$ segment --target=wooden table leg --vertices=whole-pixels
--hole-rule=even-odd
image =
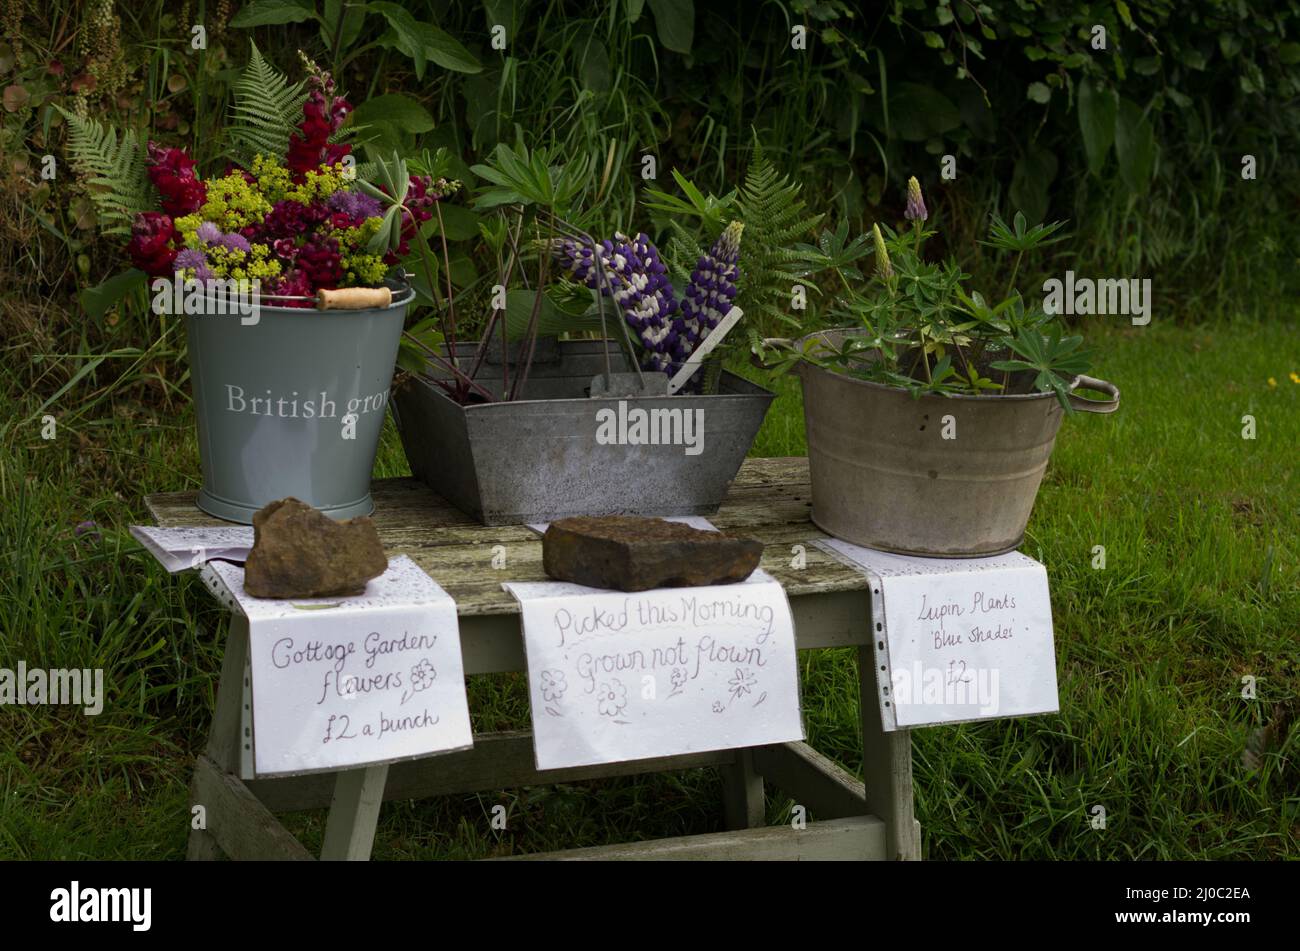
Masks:
[[[222,859],[224,855],[214,836],[205,830],[192,828],[188,837],[186,857],[186,861],[214,861]]]
[[[218,682],[212,723],[205,754],[222,769],[237,774],[240,757],[240,720],[245,659],[248,651],[248,620],[237,610],[230,613],[221,673]],[[190,807],[202,806],[204,828],[191,828],[188,840],[186,859],[192,861],[210,861],[222,858],[225,854],[206,825],[212,817],[208,815],[209,803],[202,801],[200,789],[202,764],[197,764],[191,787]],[[191,823],[196,818],[191,811]]]
[[[867,804],[871,811],[885,822],[887,855],[895,859],[906,860],[920,860],[920,836],[914,816],[910,731],[883,732],[877,688],[877,668],[872,647],[858,648],[860,695],[860,710],[863,740],[863,774]]]
[[[242,735],[241,716],[243,712],[245,667],[249,651],[249,621],[241,612],[235,609],[230,615],[223,661],[207,748],[207,755],[224,770],[236,775],[240,773],[241,752],[246,744],[251,744],[251,738]]]
[[[387,764],[337,772],[333,798],[327,822],[321,856],[321,860],[369,860],[371,854],[388,768]]]
[[[734,763],[720,767],[724,785],[724,806],[726,826],[730,830],[759,827],[765,825],[766,814],[763,776],[755,770],[752,751],[748,749],[736,749]]]

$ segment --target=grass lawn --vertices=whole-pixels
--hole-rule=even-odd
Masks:
[[[1286,729],[1300,705],[1300,478],[1296,473],[1300,430],[1300,338],[1294,323],[1095,330],[1096,372],[1122,388],[1122,409],[1113,417],[1078,416],[1064,425],[1022,549],[1047,565],[1052,587],[1061,706],[1060,715],[918,730],[913,734],[917,808],[926,858],[1297,858],[1300,852],[1300,731]],[[126,525],[146,519],[140,496],[147,492],[197,487],[198,464],[191,415],[163,418],[138,405],[116,405],[96,423],[67,423],[52,442],[40,439],[39,402],[10,381],[6,393],[16,422],[0,430],[0,667],[104,667],[109,703],[98,718],[59,708],[0,707],[0,858],[181,858],[188,830],[187,788],[192,758],[206,733],[224,636],[224,619],[194,577],[170,578],[128,538]],[[721,781],[711,770],[387,804],[374,854],[379,858],[472,857],[720,830],[722,825]],[[851,651],[821,651],[801,655],[809,742],[852,770],[859,766],[856,671]],[[525,727],[529,714],[522,675],[472,677],[470,691],[476,731]],[[754,454],[787,455],[805,451],[797,384],[784,379]],[[312,811],[287,818],[310,848],[319,848],[325,814]],[[405,461],[390,424],[376,475],[406,474]],[[786,821],[792,802],[772,798],[768,821]],[[491,807],[508,809],[508,830],[490,830]],[[47,413],[76,408],[74,386]],[[73,536],[82,520],[96,521],[100,535]],[[1242,699],[1245,676],[1256,677],[1257,699]],[[1089,825],[1094,806],[1105,808],[1105,829]],[[1255,439],[1241,436],[1246,415],[1255,418]],[[1094,567],[1095,546],[1104,546],[1105,568]],[[1248,746],[1259,768],[1242,764]]]

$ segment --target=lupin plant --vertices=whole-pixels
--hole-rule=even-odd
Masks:
[[[676,374],[703,340],[714,330],[735,299],[740,240],[743,224],[734,222],[727,226],[708,252],[700,257],[680,303],[656,248],[644,233],[630,239],[620,233],[596,246],[594,254],[604,264],[604,282],[600,281],[593,263],[593,249],[574,238],[559,238],[551,242],[551,253],[556,263],[587,287],[600,290],[615,301],[645,351],[642,368]]]
[[[674,317],[679,305],[655,247],[643,233],[632,239],[617,232],[612,240],[608,239],[592,247],[577,238],[553,238],[550,247],[553,260],[577,281],[610,297],[619,308],[644,351],[642,364],[644,369],[666,371],[672,366],[674,352],[679,336],[675,329]],[[595,262],[598,258],[603,266],[603,276],[597,272]]]
[[[709,251],[700,257],[683,296],[679,298],[658,249],[644,232],[630,237],[620,232],[600,242],[575,222],[589,219],[577,211],[591,184],[587,159],[559,162],[557,153],[545,148],[528,149],[522,141],[513,146],[501,143],[486,162],[470,169],[485,182],[475,201],[476,208],[509,210],[499,226],[483,225],[483,233],[499,254],[499,286],[506,288],[516,267],[523,267],[526,251],[537,251],[537,288],[519,292],[529,301],[527,321],[509,300],[493,305],[476,357],[464,371],[472,382],[487,350],[487,342],[499,327],[503,348],[512,339],[523,341],[516,369],[506,362],[503,371],[512,374],[500,398],[517,399],[526,383],[535,342],[544,323],[548,333],[598,329],[617,337],[605,323],[606,300],[611,301],[622,317],[623,337],[642,370],[675,375],[726,313],[735,297],[742,226],[736,221],[726,228]],[[550,273],[554,270],[595,293],[594,306],[582,315],[566,311],[574,319],[557,327],[543,312],[556,309],[556,299],[585,296],[573,283],[549,284]],[[532,231],[533,240],[520,244],[519,235]],[[695,375],[690,385],[699,386],[703,375]],[[600,324],[594,324],[592,312],[599,315]]]
[[[856,325],[835,345],[819,334],[804,338],[804,344],[768,339],[754,348],[770,368],[786,371],[802,360],[858,378],[907,388],[916,396],[928,392],[949,395],[996,395],[1035,392],[1054,392],[1066,412],[1074,412],[1067,397],[1072,378],[1088,371],[1090,354],[1081,348],[1082,336],[1065,336],[1063,320],[1026,301],[1014,285],[1023,254],[1064,238],[1057,235],[1063,221],[1029,228],[1023,215],[1017,213],[1011,226],[994,214],[987,245],[1017,254],[1007,289],[999,303],[989,303],[977,292],[967,293],[962,284],[968,278],[955,263],[931,264],[922,259],[923,243],[937,232],[925,229],[929,216],[918,181],[909,179],[905,219],[911,223],[911,234],[900,234],[877,223],[870,232],[875,258],[874,276],[862,286],[849,286],[832,314]]]
[[[707,253],[699,258],[683,297],[682,310],[688,331],[703,339],[715,328],[731,307],[737,293],[738,261],[743,222],[733,220],[724,230]]]

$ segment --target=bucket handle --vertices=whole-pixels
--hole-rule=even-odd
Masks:
[[[1079,375],[1073,380],[1068,397],[1071,405],[1075,410],[1092,413],[1105,414],[1113,413],[1118,409],[1120,400],[1120,391],[1115,385],[1107,381],[1085,375]],[[1108,394],[1110,399],[1102,401],[1087,399],[1074,393],[1075,388],[1080,388],[1102,392]]]

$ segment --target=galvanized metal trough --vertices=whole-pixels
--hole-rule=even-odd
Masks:
[[[409,375],[395,389],[391,405],[411,471],[436,492],[488,526],[542,522],[573,515],[635,514],[656,516],[716,513],[760,426],[775,394],[726,371],[716,394],[639,397],[588,397],[592,378],[606,369],[606,347],[600,340],[540,341],[520,400],[460,405],[429,379]],[[502,391],[503,366],[489,355],[475,380],[496,395]],[[608,354],[614,373],[633,369],[624,353],[611,343]],[[510,365],[509,378],[515,379],[519,367]],[[464,362],[473,348],[460,350]]]

